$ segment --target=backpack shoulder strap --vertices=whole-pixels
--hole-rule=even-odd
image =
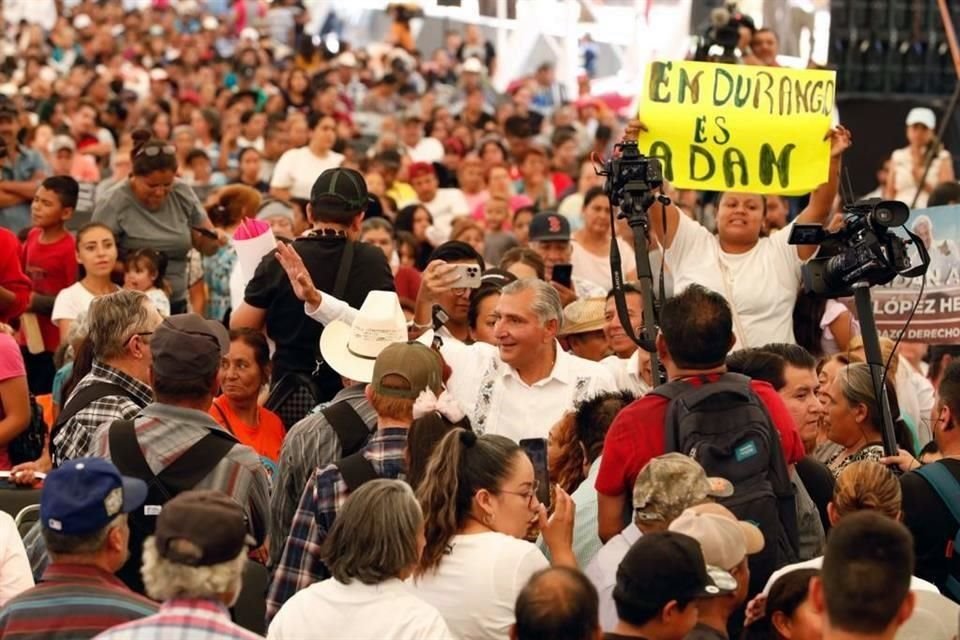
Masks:
[[[371,462],[358,451],[338,461],[336,464],[349,490],[353,492],[366,482],[376,479],[378,475]]]
[[[936,462],[922,466],[915,471],[928,482],[930,486],[939,496],[951,513],[955,520],[960,524],[960,483],[945,465]]]
[[[127,390],[116,384],[105,382],[95,382],[78,391],[66,402],[55,423],[55,428],[59,428],[81,411],[100,398],[113,395],[129,396]]]
[[[238,442],[226,434],[211,430],[197,442],[175,460],[160,473],[158,477],[166,487],[170,487],[178,492],[192,489],[214,469],[233,447]]]
[[[340,442],[341,457],[346,457],[358,451],[368,439],[370,431],[353,406],[347,400],[341,400],[321,410],[321,413],[336,433]]]
[[[112,462],[122,474],[141,479],[149,483],[157,478],[150,468],[139,444],[136,437],[135,424],[133,420],[117,420],[110,425],[108,434],[110,457]]]

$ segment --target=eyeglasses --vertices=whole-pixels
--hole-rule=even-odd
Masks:
[[[146,146],[140,149],[136,156],[137,157],[143,156],[154,157],[161,154],[173,156],[175,155],[176,150],[175,146],[168,144],[160,145]]]
[[[125,344],[127,344],[135,337],[139,337],[143,338],[144,337],[153,335],[154,332],[138,332],[133,334],[126,339]]]
[[[527,506],[532,509],[538,501],[537,496],[539,485],[538,481],[535,480],[530,490],[523,492],[518,492],[505,490],[501,490],[498,492],[527,498]]]

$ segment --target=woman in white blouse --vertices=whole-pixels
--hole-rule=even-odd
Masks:
[[[720,195],[716,211],[717,231],[715,235],[671,205],[666,208],[666,230],[659,206],[650,218],[651,229],[665,250],[665,261],[673,275],[675,292],[681,292],[691,284],[699,284],[722,294],[732,306],[736,348],[756,347],[772,343],[795,343],[792,315],[801,280],[801,268],[804,262],[813,256],[818,247],[812,245],[794,246],[787,243],[791,229],[790,225],[766,238],[760,238],[765,214],[765,197],[755,194],[726,192]],[[852,143],[850,131],[839,125],[827,134],[831,143],[828,181],[811,193],[810,202],[794,222],[803,224],[826,224],[838,189],[842,154]],[[628,129],[627,136],[635,138],[642,125],[635,120]]]
[[[463,429],[456,429],[445,436],[431,458],[424,481],[417,491],[425,516],[426,546],[414,578],[417,594],[438,609],[455,637],[465,640],[506,640],[513,622],[516,597],[532,575],[550,564],[538,548],[524,539],[531,524],[538,523],[555,565],[576,566],[571,545],[572,538],[573,508],[571,498],[557,486],[555,493],[556,510],[548,521],[545,507],[537,500],[537,484],[531,460],[513,440],[490,434],[479,436]]]
[[[955,181],[952,158],[950,152],[937,146],[934,139],[936,124],[936,116],[930,108],[918,107],[909,112],[905,122],[908,146],[894,151],[891,156],[887,180],[883,193],[885,198],[900,200],[911,206],[922,208],[926,206],[930,194],[939,183]],[[931,165],[924,178],[925,165],[931,145],[935,145]]]
[[[582,216],[584,226],[573,234],[571,262],[573,266],[573,273],[578,277],[589,281],[608,291],[612,288],[612,279],[610,261],[611,238],[612,234],[610,219],[610,200],[602,187],[594,187],[585,192]],[[617,238],[625,281],[636,280],[635,257],[633,249],[622,239]]]
[[[366,483],[350,495],[339,514],[320,552],[333,577],[301,590],[285,603],[271,622],[267,636],[269,640],[297,639],[323,636],[326,632],[334,637],[362,640],[440,640],[453,637],[438,611],[424,601],[403,581],[415,571],[424,545],[424,533],[422,512],[409,485],[399,480],[377,479]]]

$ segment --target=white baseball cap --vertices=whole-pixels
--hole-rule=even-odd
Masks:
[[[935,129],[936,125],[936,117],[934,113],[931,109],[923,107],[912,108],[908,114],[906,120],[906,125],[911,126],[915,124],[920,124],[925,126],[929,129]]]
[[[738,520],[735,515],[721,505],[714,503],[707,503],[691,507],[686,510],[669,525],[669,530],[685,534],[697,540],[700,543],[706,563],[728,571],[735,569],[746,557],[762,550],[765,542],[761,530],[751,523]]]

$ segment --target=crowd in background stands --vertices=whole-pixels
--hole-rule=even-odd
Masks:
[[[792,223],[837,226],[840,167],[853,138],[842,124],[831,129],[828,180],[804,198],[665,189],[673,202],[651,220],[651,264],[664,281],[656,349],[669,379],[707,390],[715,383],[734,384],[760,411],[778,498],[789,498],[789,528],[743,516],[742,478],[727,477],[672,449],[664,434],[674,406],[657,386],[649,355],[631,339],[643,316],[631,228],[616,220],[594,163],[645,126],[591,93],[589,72],[570,97],[547,60],[500,92],[491,83],[500,53],[475,25],[449,30],[436,51],[418,51],[406,9],[395,5],[386,41],[329,44],[305,30],[312,18],[298,0],[6,0],[0,58],[0,467],[17,486],[43,482],[38,523],[21,531],[0,511],[0,638],[251,638],[254,630],[270,638],[659,639],[954,637],[960,596],[952,544],[959,528],[960,384],[957,347],[881,341],[899,454],[885,457],[880,409],[855,315],[839,301],[800,292],[800,268],[816,249],[787,243]],[[960,202],[950,153],[940,149],[925,179],[922,163],[936,127],[935,113],[921,107],[906,117],[907,147],[892,152],[873,193],[934,205]],[[258,220],[278,241],[251,273],[245,272],[236,247]],[[957,259],[952,241],[935,241],[929,218],[912,223],[941,271]],[[609,261],[613,242],[622,256],[627,323],[616,312]],[[747,28],[743,40],[765,64],[776,64],[776,35]],[[25,457],[27,434],[44,440]]]

